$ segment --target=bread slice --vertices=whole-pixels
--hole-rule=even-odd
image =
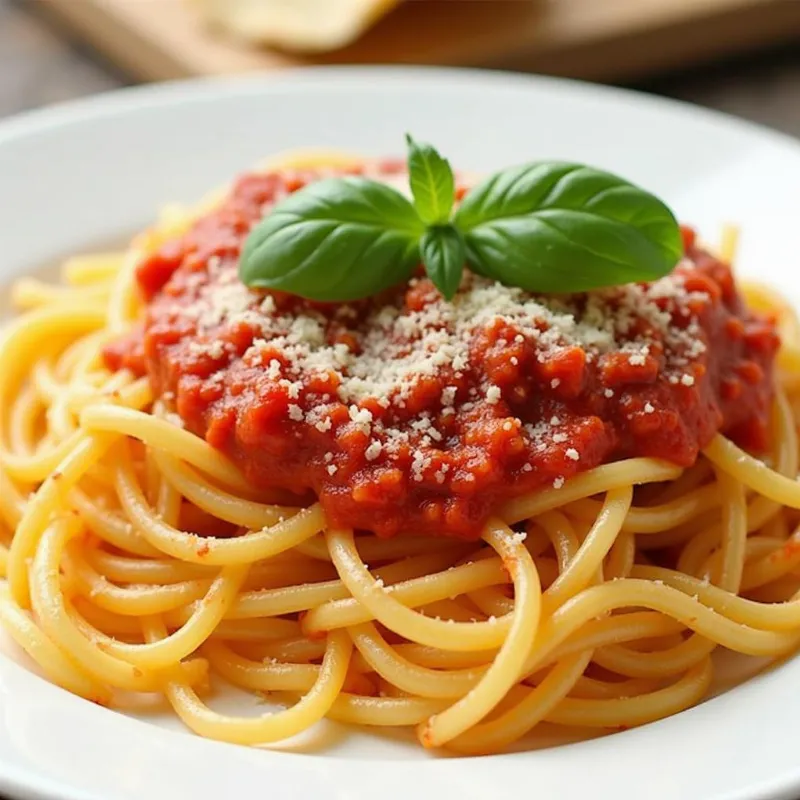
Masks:
[[[297,52],[324,52],[339,49],[357,38],[378,19],[398,4],[401,0],[189,0],[208,21],[243,39]]]

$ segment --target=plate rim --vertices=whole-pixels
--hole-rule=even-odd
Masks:
[[[800,144],[800,138],[758,122],[685,100],[651,93],[634,88],[597,83],[562,77],[474,67],[447,67],[404,65],[345,65],[312,65],[295,67],[284,71],[204,76],[174,79],[155,83],[131,84],[85,96],[62,100],[42,107],[23,110],[0,119],[0,147],[13,138],[34,134],[43,129],[109,116],[141,106],[167,105],[177,96],[197,100],[226,88],[237,95],[291,84],[309,89],[316,80],[322,83],[370,75],[382,81],[435,78],[464,86],[477,84],[560,88],[568,91],[626,101],[656,109],[666,110],[719,124],[742,133],[768,138],[776,145],[797,148]]]

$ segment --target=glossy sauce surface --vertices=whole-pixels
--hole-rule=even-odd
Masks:
[[[243,176],[220,207],[198,220],[187,234],[158,248],[139,265],[138,280],[148,308],[142,325],[129,337],[106,348],[107,365],[148,374],[156,390],[189,429],[231,457],[256,487],[314,490],[334,525],[374,531],[383,536],[407,533],[475,538],[497,501],[547,486],[560,486],[568,477],[611,460],[646,455],[688,466],[719,429],[747,448],[765,447],[777,337],[772,321],[746,311],[729,268],[698,247],[691,232],[685,231],[686,256],[672,276],[660,282],[565,298],[538,298],[469,277],[451,308],[427,279],[416,278],[381,297],[350,304],[309,303],[293,297],[248,290],[237,280],[238,254],[249,231],[274,202],[317,176],[298,173]],[[387,165],[383,171],[396,176],[397,166]]]

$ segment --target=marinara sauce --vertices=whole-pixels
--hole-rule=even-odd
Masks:
[[[104,351],[108,366],[148,375],[156,392],[190,430],[230,457],[254,486],[317,493],[332,525],[368,530],[387,537],[400,533],[476,538],[497,501],[546,487],[559,487],[572,475],[613,460],[645,455],[688,467],[718,430],[752,451],[765,448],[773,389],[773,362],[779,342],[773,321],[746,310],[729,267],[699,247],[691,230],[684,231],[685,257],[670,276],[659,281],[564,297],[537,297],[469,275],[451,304],[421,275],[381,296],[349,304],[312,303],[291,296],[246,289],[237,278],[239,252],[249,232],[275,201],[317,177],[314,173],[294,171],[243,176],[220,206],[197,220],[185,234],[161,245],[141,262],[136,276],[148,310],[139,328]],[[387,163],[376,176],[395,180],[401,168]]]

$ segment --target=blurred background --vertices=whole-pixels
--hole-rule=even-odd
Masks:
[[[800,0],[0,0],[0,116],[133,83],[202,75],[290,69],[300,65],[320,63],[412,63],[480,66],[559,75],[630,86],[724,110],[800,137]]]

